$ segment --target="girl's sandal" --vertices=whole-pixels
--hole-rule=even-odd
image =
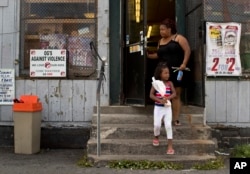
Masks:
[[[180,126],[182,124],[178,121],[180,120],[176,120],[174,123],[175,126]]]
[[[176,152],[172,149],[168,149],[170,150],[167,150],[166,154],[169,155],[174,155],[175,153]]]

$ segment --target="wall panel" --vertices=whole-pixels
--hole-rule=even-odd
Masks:
[[[239,107],[238,108],[239,113],[238,117],[238,121],[241,122],[250,122],[250,82],[248,81],[241,81],[239,84],[239,88],[238,103]]]
[[[49,80],[41,80],[37,81],[37,93],[33,95],[37,95],[38,96],[40,101],[42,104],[43,109],[42,112],[42,121],[49,121]]]
[[[72,88],[72,96],[73,94],[72,100],[73,106],[72,104],[72,109],[73,113],[72,116],[74,121],[84,121],[85,119],[85,106],[84,108],[85,102],[85,83],[87,83],[81,80],[76,80],[71,83],[73,83]]]
[[[215,112],[216,116],[216,120],[214,121],[219,122],[225,122],[227,119],[226,115],[227,111],[226,104],[227,103],[226,101],[227,97],[226,92],[227,92],[226,85],[226,81],[216,81],[215,86],[216,91],[215,92],[215,101],[214,101],[216,105],[215,104],[216,108]]]
[[[60,100],[61,98],[60,103],[61,108],[60,109],[63,116],[62,121],[73,121],[73,116],[72,118],[73,110],[72,95],[72,80],[61,80],[60,83],[60,95],[61,93]]]
[[[236,126],[243,127],[249,127],[250,125],[250,81],[244,81],[236,80],[228,81],[230,80],[220,81],[216,80],[214,81],[210,80],[205,82],[206,94],[206,115],[208,124],[219,124]]]
[[[239,89],[239,85],[238,81],[230,81],[226,83],[226,98],[226,102],[223,103],[226,103],[226,107],[227,121],[233,123],[238,121],[238,112],[239,100],[238,96],[239,90],[235,90],[235,89]]]
[[[215,82],[213,81],[206,81],[205,94],[206,98],[205,103],[206,109],[207,107],[206,112],[207,110],[206,116],[207,122],[213,122],[216,120],[215,107],[216,109],[215,105],[217,104],[213,101],[215,101],[215,93],[216,89],[215,86]],[[215,109],[210,109],[210,108],[214,108]]]

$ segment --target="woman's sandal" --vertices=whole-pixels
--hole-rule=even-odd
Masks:
[[[169,155],[174,155],[175,153],[176,152],[172,149],[168,149],[170,150],[167,150],[166,154]]]
[[[174,123],[175,126],[180,126],[181,124],[179,120],[176,120]]]

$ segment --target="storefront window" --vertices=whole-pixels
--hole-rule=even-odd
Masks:
[[[95,77],[97,63],[91,52],[90,45],[91,40],[95,43],[96,39],[96,0],[23,0],[21,3],[21,45],[20,49],[21,54],[20,75],[24,75],[29,76],[30,62],[30,49],[67,49],[67,77],[71,78],[88,77]]]

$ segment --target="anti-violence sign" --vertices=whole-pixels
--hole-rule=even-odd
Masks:
[[[30,77],[66,77],[66,70],[67,54],[65,49],[53,49],[49,50],[41,49],[34,49],[30,50]]]

